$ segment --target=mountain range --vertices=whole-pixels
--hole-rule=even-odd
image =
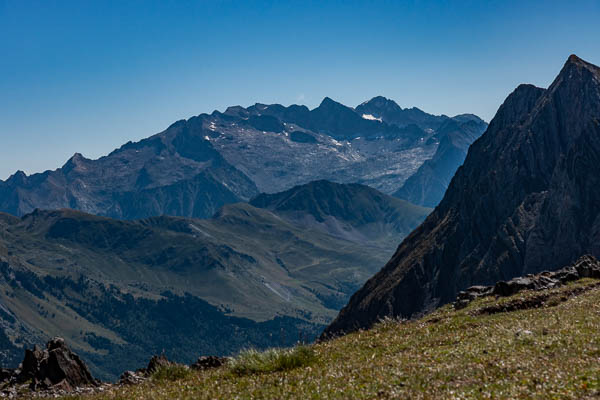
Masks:
[[[422,224],[403,241],[390,261],[356,293],[325,332],[324,337],[369,327],[384,317],[408,318],[418,316],[455,299],[458,292],[472,285],[488,285],[501,280],[558,268],[572,262],[583,254],[600,255],[600,75],[600,68],[571,55],[552,84],[546,89],[521,84],[507,97],[484,134],[471,145],[464,163],[455,174],[441,202]]]
[[[295,105],[289,106],[257,104],[247,108],[238,106],[230,107],[223,113],[216,111],[176,122],[162,132],[135,143],[129,142],[107,155],[96,160],[88,159],[77,153],[60,168],[28,176],[19,170],[0,185],[0,211],[21,217],[37,209],[70,208],[97,215],[120,219],[137,219],[160,215],[209,218],[223,205],[249,200],[261,192],[274,193],[316,180],[325,179],[342,183],[361,183],[420,205],[434,206],[447,185],[448,179],[462,162],[468,145],[486,129],[487,124],[476,116],[467,114],[454,117],[430,115],[416,108],[403,109],[391,100],[377,97],[355,108],[347,107],[326,97],[316,109]]]
[[[210,219],[160,216],[131,221],[118,220],[67,209],[48,211],[38,210],[20,217],[0,213],[0,364],[16,366],[25,346],[43,342],[52,336],[62,336],[84,356],[96,376],[111,380],[124,370],[137,368],[153,354],[164,350],[171,359],[189,362],[199,354],[232,354],[246,347],[266,348],[314,339],[355,291],[393,255],[396,244],[424,219],[431,210],[394,198],[362,185],[317,181],[280,193],[259,195],[250,202],[225,205]]]

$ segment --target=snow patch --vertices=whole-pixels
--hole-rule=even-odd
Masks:
[[[380,117],[378,118],[374,116],[371,114],[363,114],[362,117],[363,119],[370,120],[375,120],[381,122],[382,122],[382,118]]]

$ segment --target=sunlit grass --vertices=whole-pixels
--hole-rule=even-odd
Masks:
[[[152,373],[151,377],[154,381],[158,382],[167,381],[175,381],[187,378],[193,373],[190,368],[184,365],[176,364],[172,364],[159,367],[156,371]]]
[[[265,373],[283,371],[289,370],[309,365],[314,362],[316,358],[313,349],[308,346],[298,346],[291,349],[271,349],[264,351],[257,351],[252,349],[243,351],[229,363],[229,368],[231,372],[237,375],[245,375],[257,373]]]
[[[375,398],[446,399],[531,399],[583,399],[600,397],[600,290],[592,280],[583,280],[548,292],[547,300],[533,308],[516,311],[481,315],[481,310],[496,304],[507,304],[521,300],[530,304],[530,299],[539,297],[541,292],[522,292],[511,298],[487,298],[475,301],[457,312],[448,305],[417,321],[384,321],[368,331],[356,332],[335,340],[310,346],[301,346],[291,350],[248,351],[241,354],[227,366],[213,370],[191,372],[189,376],[176,380],[152,380],[140,385],[113,389],[93,397],[94,400],[122,399],[299,399],[371,399]],[[589,290],[574,290],[586,286]]]

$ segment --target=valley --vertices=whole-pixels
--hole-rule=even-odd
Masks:
[[[391,256],[397,242],[422,221],[430,210],[391,197],[363,185],[343,185],[319,181],[278,194],[259,196],[249,204],[239,203],[225,206],[211,219],[195,219],[165,216],[133,221],[121,221],[70,210],[37,211],[19,218],[2,214],[0,241],[2,319],[3,329],[13,343],[2,351],[2,365],[10,365],[21,355],[24,346],[41,342],[52,336],[62,336],[90,362],[94,374],[105,379],[114,379],[123,370],[133,368],[149,355],[166,350],[167,355],[183,362],[197,353],[233,354],[242,348],[294,344],[298,339],[313,340],[346,302],[351,294]]]

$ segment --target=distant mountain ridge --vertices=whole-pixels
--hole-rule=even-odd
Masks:
[[[15,215],[23,215],[37,208],[49,209],[70,208],[115,218],[131,219],[163,214],[208,217],[224,204],[247,200],[257,194],[258,190],[251,180],[225,160],[209,141],[205,140],[201,127],[193,120],[173,125],[163,133],[136,143],[128,143],[108,155],[97,160],[86,159],[80,154],[76,154],[59,169],[29,176],[19,172],[0,184],[0,210]]]
[[[600,257],[600,159],[600,68],[571,55],[548,90],[529,85],[520,85],[505,100],[485,133],[470,148],[464,164],[459,168],[441,202],[423,223],[405,239],[387,265],[358,291],[325,332],[324,337],[370,326],[383,317],[410,317],[419,315],[454,299],[458,291],[475,284],[488,284],[526,274],[555,269],[572,262],[585,253]]]
[[[303,227],[322,231],[334,236],[350,240],[368,243],[382,243],[392,239],[391,248],[395,247],[394,237],[399,233],[406,237],[430,210],[384,194],[364,185],[354,184],[343,185],[326,181],[315,181],[275,194],[262,194],[251,200],[250,205],[272,211]],[[392,231],[394,235],[389,237]]]
[[[380,101],[374,99],[354,109],[325,98],[317,108],[310,110],[306,107],[257,104],[247,108],[238,106],[230,107],[223,113],[216,111],[176,122],[160,133],[135,143],[129,142],[107,155],[96,160],[88,159],[77,153],[59,169],[27,176],[19,171],[5,181],[0,181],[0,211],[19,216],[32,212],[35,208],[48,209],[70,208],[113,218],[132,219],[161,215],[209,218],[223,205],[251,199],[260,192],[274,193],[315,180],[324,179],[345,183],[359,183],[368,185],[388,194],[396,193],[408,177],[436,152],[443,135],[428,126],[442,126],[443,121],[480,121],[479,135],[485,128],[485,123],[473,116],[432,116],[421,111],[393,109],[406,117],[384,112],[377,107]],[[381,117],[369,120],[362,112],[369,112]],[[456,169],[458,165],[445,165],[448,169]],[[396,103],[385,98],[387,105]],[[417,180],[426,184],[428,180]]]
[[[438,116],[429,114],[415,107],[403,109],[395,102],[382,96],[377,96],[370,100],[361,104],[356,107],[356,112],[361,115],[370,115],[381,120],[393,125],[404,127],[411,125],[415,125],[424,130],[438,130],[443,123],[451,119],[460,122],[466,122],[471,120],[477,122],[484,122],[480,118],[472,114],[462,114],[451,118],[445,115]]]

